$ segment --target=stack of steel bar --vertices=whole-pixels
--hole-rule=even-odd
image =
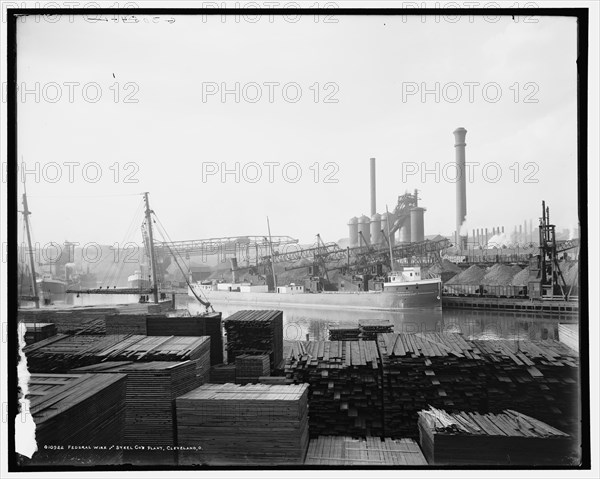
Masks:
[[[500,414],[485,414],[461,412],[451,414],[432,407],[428,410],[420,411],[418,422],[421,448],[429,463],[433,465],[526,465],[531,466],[570,465],[573,458],[571,454],[571,441],[568,435],[538,420],[513,410],[506,410]]]
[[[292,344],[286,367],[286,377],[295,383],[310,383],[310,429],[311,437],[322,435],[379,436],[383,434],[382,413],[381,405],[382,399],[382,385],[379,370],[377,344],[371,341],[299,341]]]
[[[177,464],[177,456],[173,449],[169,451],[163,450],[167,446],[176,446],[176,419],[174,415],[175,399],[201,385],[196,375],[196,366],[193,361],[175,362],[162,361],[141,363],[111,361],[76,369],[73,373],[122,373],[127,375],[125,430],[123,445],[144,447],[144,449],[125,450],[124,462],[144,465],[157,464]],[[147,446],[155,446],[150,451]]]
[[[182,449],[179,454],[179,465],[205,464],[210,465],[278,465],[303,464],[308,446],[308,385],[290,385],[286,386],[257,384],[243,386],[231,384],[209,384],[200,387],[176,399],[178,445]]]
[[[51,323],[20,323],[20,332],[24,332],[24,337],[26,344],[31,344],[42,340],[57,334],[57,329],[55,324]]]
[[[126,394],[126,374],[32,374],[29,380],[28,387],[29,410],[21,414],[31,414],[36,425],[35,433],[38,449],[31,459],[21,458],[24,465],[66,465],[95,466],[101,464],[120,464],[122,454],[109,446],[122,444],[124,435]]]
[[[270,360],[269,355],[253,355],[243,354],[236,357],[235,364],[236,368],[235,381],[238,384],[259,383],[258,378],[262,376],[269,376],[270,372]]]
[[[418,333],[414,334],[402,333],[398,334],[379,334],[378,339],[380,362],[383,374],[383,405],[385,429],[384,435],[394,437],[417,437],[417,412],[429,405],[472,411],[485,407],[486,379],[481,367],[483,360],[473,351],[474,347],[459,334]]]
[[[227,336],[227,347],[228,362],[233,363],[239,354],[269,354],[271,372],[280,364],[283,358],[283,312],[274,310],[243,310],[235,313],[224,321],[224,325]]]
[[[212,383],[222,384],[227,383],[236,383],[236,364],[219,364],[221,365],[212,366],[210,370],[210,377],[209,382]]]
[[[377,341],[377,334],[390,333],[394,333],[394,326],[389,320],[385,319],[363,319],[359,320],[360,338],[364,340],[370,340]]]
[[[195,360],[198,375],[202,383],[207,382],[210,364],[210,337],[159,337],[136,335],[124,336],[118,335],[96,336],[78,335],[72,336],[58,335],[25,347],[24,351],[27,356],[29,369],[33,372],[66,372],[73,369],[106,361],[176,361]]]
[[[411,439],[402,439],[394,440],[389,438],[369,437],[359,439],[341,436],[320,436],[310,441],[306,459],[304,465],[349,466],[426,466],[427,462],[417,443]]]
[[[329,340],[334,341],[356,341],[360,339],[360,330],[358,326],[350,326],[334,325],[330,325],[328,329],[329,329]]]
[[[481,369],[487,377],[487,411],[498,412],[508,407],[536,417],[573,435],[579,428],[579,416],[575,410],[578,404],[579,386],[578,382],[579,366],[578,353],[558,341],[552,340],[543,341],[487,340],[473,340],[473,344],[477,353],[485,359],[485,367]]]

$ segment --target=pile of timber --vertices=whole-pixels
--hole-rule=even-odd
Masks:
[[[535,417],[570,434],[575,434],[579,428],[579,415],[576,409],[579,399],[579,357],[577,352],[555,340],[535,341],[495,340],[473,340],[475,351],[485,359],[483,371],[487,379],[487,398],[486,411],[497,412],[510,408]]]
[[[111,335],[128,335],[132,334],[141,335],[147,335],[146,320],[146,314],[122,313],[115,313],[105,315],[106,334]]]
[[[219,384],[232,383],[236,382],[236,364],[219,364],[221,365],[212,366],[210,370],[210,377],[209,382]]]
[[[209,336],[211,340],[211,348],[210,357],[211,365],[221,364],[223,360],[223,345],[221,321],[221,313],[209,313],[197,316],[169,316],[162,314],[139,314],[120,313],[106,315],[106,334],[138,334],[152,336]]]
[[[51,323],[20,323],[20,333],[23,334],[26,344],[31,344],[42,340],[57,334],[57,329],[55,324]]]
[[[175,399],[201,385],[196,374],[196,366],[193,361],[175,362],[156,361],[143,363],[109,361],[95,365],[76,369],[74,373],[100,373],[105,374],[120,373],[127,374],[125,426],[123,444],[131,446],[176,446],[176,419],[174,415]],[[142,465],[177,465],[177,455],[172,451],[140,449],[131,451],[125,450],[124,462]]]
[[[330,325],[328,329],[329,329],[329,340],[334,341],[356,341],[360,339],[360,328],[357,326]]]
[[[193,360],[196,365],[196,372],[202,383],[207,382],[210,366],[210,337],[171,337],[132,335],[127,336],[117,335],[98,336],[78,335],[71,336],[60,334],[25,347],[24,351],[27,357],[29,370],[33,372],[50,372],[65,373],[70,370],[107,361],[133,361],[137,362],[162,361],[178,361]]]
[[[283,312],[274,310],[243,310],[235,313],[224,321],[224,325],[227,336],[227,354],[229,363],[233,363],[238,355],[245,354],[270,354],[270,371],[278,367],[283,358]]]
[[[383,435],[382,411],[381,406],[383,390],[379,370],[377,344],[371,341],[298,341],[293,344],[286,365],[286,378],[297,383],[309,383],[310,425],[311,438],[321,435],[376,436]]]
[[[376,341],[378,334],[393,333],[394,331],[394,326],[389,320],[385,319],[363,319],[359,321],[360,339]]]
[[[238,384],[259,383],[258,378],[262,376],[269,376],[270,372],[270,360],[269,355],[253,355],[243,354],[236,357],[235,364],[236,370],[235,375],[235,382]]]
[[[418,412],[430,404],[437,407],[475,411],[485,408],[486,388],[486,378],[482,368],[483,360],[474,350],[474,346],[459,334],[421,333],[401,333],[397,334],[379,334],[378,342],[383,379],[383,407],[386,437],[417,437]]]
[[[411,439],[400,439],[396,440],[388,438],[368,437],[360,439],[340,436],[320,436],[315,439],[311,439],[304,465],[349,466],[411,466],[426,466],[427,462],[417,443]]]
[[[222,315],[219,311],[196,316],[178,317],[168,317],[161,315],[151,315],[147,317],[147,335],[152,336],[206,336],[210,337],[210,363],[212,366],[223,363],[223,346]]]
[[[283,376],[262,376],[258,378],[258,383],[262,384],[279,385],[284,385],[293,384],[293,381]]]
[[[499,414],[485,414],[461,412],[451,414],[432,407],[419,413],[419,431],[421,448],[430,465],[524,465],[533,466],[568,465],[571,459],[569,455],[571,440],[568,435],[538,420],[513,410],[506,410]]]
[[[201,446],[201,450],[181,450],[179,454],[179,465],[203,464],[208,465],[276,465],[303,464],[308,445],[308,385],[293,385],[285,386],[256,384],[243,386],[231,384],[207,384],[178,398],[176,404],[178,443],[179,447],[194,447]]]
[[[122,374],[32,374],[29,380],[29,389],[27,397],[30,401],[28,413],[32,416],[36,426],[35,432],[38,449],[30,459],[22,457],[22,464],[27,465],[45,465],[60,466],[64,465],[89,466],[117,464],[121,463],[121,453],[108,449],[111,445],[122,444],[124,435],[126,394],[126,376]],[[43,446],[57,446],[61,449],[48,449]]]
[[[41,310],[25,309],[18,310],[18,318],[19,322],[33,323],[37,322],[55,324],[58,333],[69,334],[73,334],[102,335],[106,333],[105,322],[105,315],[116,312],[115,308],[92,308],[88,309],[56,310],[39,309]]]
[[[559,323],[558,328],[558,337],[559,341],[569,347],[575,351],[579,352],[579,329],[578,324],[563,323]]]

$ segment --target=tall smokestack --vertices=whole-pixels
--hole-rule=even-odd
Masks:
[[[371,217],[377,213],[376,208],[376,163],[375,165],[376,159],[374,158],[370,158],[370,187],[371,209]]]
[[[466,236],[461,235],[461,227],[466,220],[467,213],[466,192],[465,150],[466,144],[465,142],[467,130],[462,127],[458,127],[453,133],[455,137],[455,153],[457,172],[456,193],[456,226],[457,234],[460,238],[458,246],[462,249],[466,249]]]

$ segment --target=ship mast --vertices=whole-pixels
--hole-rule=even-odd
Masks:
[[[152,220],[151,215],[152,211],[149,204],[148,192],[144,192],[144,199],[146,208],[145,212],[146,220],[148,226],[149,244],[151,266],[152,280],[152,285],[153,297],[154,303],[158,303],[158,291],[156,269],[156,261],[154,247],[153,237]]]
[[[28,206],[26,194],[25,192],[23,195],[23,213],[26,229],[28,245],[29,253],[31,278],[32,288],[35,304],[35,308],[39,310],[39,299],[37,290],[36,275],[35,271],[34,254],[31,242],[31,237],[28,216],[32,213],[28,210]]]

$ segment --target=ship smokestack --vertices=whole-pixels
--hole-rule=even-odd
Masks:
[[[467,130],[462,127],[458,127],[453,133],[455,137],[455,155],[457,171],[456,194],[456,236],[457,246],[461,249],[466,249],[467,235],[463,228],[463,224],[465,223],[467,214],[466,193],[465,149],[466,145],[465,141]]]
[[[370,188],[371,210],[371,217],[377,213],[376,208],[376,158],[370,158]]]

